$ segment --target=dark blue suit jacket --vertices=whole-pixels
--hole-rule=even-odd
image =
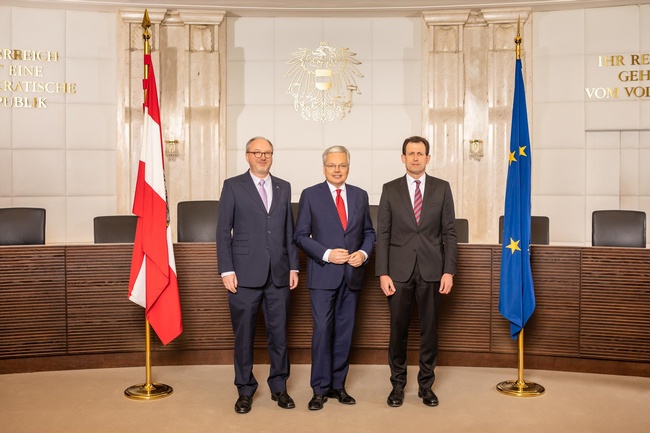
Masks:
[[[368,194],[364,190],[348,184],[345,186],[347,198],[348,216],[347,229],[343,230],[331,192],[326,181],[303,190],[300,199],[294,237],[296,244],[308,255],[307,272],[307,287],[311,289],[337,289],[344,279],[351,290],[358,290],[362,289],[365,265],[355,268],[347,264],[342,265],[329,263],[322,260],[324,254],[327,249],[344,248],[350,253],[363,249],[370,257],[375,241],[375,234],[369,212]]]
[[[293,219],[291,205],[291,187],[289,183],[271,175],[273,192],[271,204],[268,214],[265,209],[262,200],[249,172],[240,175],[227,179],[224,183],[219,203],[217,229],[217,252],[219,273],[235,271],[239,285],[246,287],[262,287],[267,280],[270,268],[273,284],[279,287],[289,286],[290,270],[299,270],[298,252],[292,238],[293,230]]]

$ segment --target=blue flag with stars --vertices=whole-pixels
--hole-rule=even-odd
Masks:
[[[535,299],[530,259],[531,215],[531,153],[525,94],[521,60],[517,58],[515,70],[515,85],[506,189],[504,219],[504,227],[500,281],[499,311],[510,323],[511,337],[516,339],[535,309]]]

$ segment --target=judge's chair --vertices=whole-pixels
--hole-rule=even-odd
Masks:
[[[93,221],[94,229],[94,243],[134,243],[137,223],[137,216],[133,215],[110,215],[106,216],[96,216]]]
[[[34,208],[15,207],[11,208],[0,208],[0,245],[34,245],[45,244],[46,211],[42,208]]]
[[[621,210],[597,210],[592,213],[592,246],[629,247],[646,248],[646,215],[644,211]]]
[[[178,203],[177,208],[177,242],[216,242],[216,236],[218,213],[218,200],[196,200],[194,201],[183,201]]]
[[[549,245],[550,241],[550,222],[548,216],[531,216],[531,244],[544,245]],[[504,224],[504,217],[502,214],[499,218],[499,244],[503,244]]]
[[[461,218],[456,218],[455,220],[457,243],[469,243],[469,223],[467,219]]]

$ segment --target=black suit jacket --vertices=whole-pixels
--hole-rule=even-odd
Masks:
[[[262,200],[249,172],[227,179],[224,183],[219,203],[217,229],[217,252],[219,273],[235,271],[239,285],[246,287],[261,287],[266,283],[270,268],[273,284],[279,287],[289,286],[290,270],[299,270],[298,252],[293,240],[293,221],[291,205],[291,185],[287,182],[271,175],[271,179],[273,192],[271,206],[268,213],[264,207]]]
[[[456,274],[457,242],[455,228],[455,215],[453,199],[449,182],[427,175],[426,176],[420,224],[416,222],[405,176],[384,184],[378,209],[378,223],[376,253],[376,272],[377,276],[388,275],[395,281],[404,282],[410,278],[417,259],[422,278],[428,282],[439,281],[443,273]]]

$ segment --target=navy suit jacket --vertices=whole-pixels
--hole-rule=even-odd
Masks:
[[[346,264],[333,264],[322,260],[324,254],[327,249],[343,248],[348,250],[350,254],[362,249],[369,257],[374,246],[375,234],[369,212],[368,194],[360,188],[346,184],[348,215],[348,225],[344,231],[328,183],[324,182],[305,189],[301,194],[294,236],[295,242],[308,256],[307,269],[307,287],[311,289],[337,289],[344,279],[350,289],[359,291],[362,287],[366,264],[356,268]]]
[[[264,206],[262,200],[249,172],[240,175],[227,179],[224,183],[219,203],[217,227],[217,247],[218,269],[220,274],[231,271],[236,273],[238,284],[244,287],[262,287],[266,282],[270,271],[274,285],[281,287],[289,286],[290,270],[299,270],[298,250],[293,242],[293,219],[291,205],[291,187],[289,183],[271,175],[273,195],[268,214]]]
[[[457,243],[455,227],[455,215],[453,199],[449,183],[441,179],[426,175],[422,209],[419,226],[416,222],[405,175],[383,185],[377,217],[378,223],[376,261],[376,276],[389,275],[394,281],[405,282],[410,278],[417,260],[422,278],[430,282],[440,281],[443,273],[456,274]]]

